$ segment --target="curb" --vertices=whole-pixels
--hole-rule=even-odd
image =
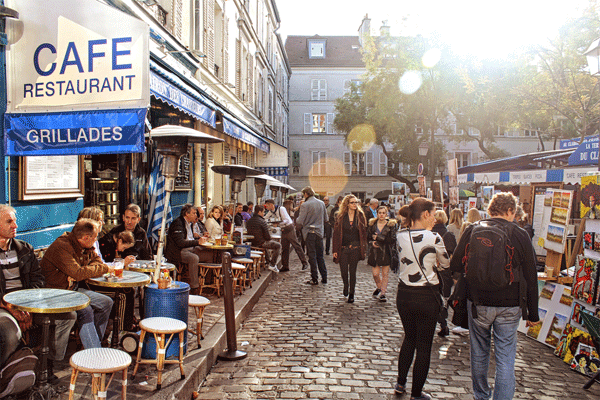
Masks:
[[[189,353],[186,357],[184,366],[186,377],[174,386],[172,394],[161,393],[161,399],[178,400],[191,400],[193,392],[197,391],[212,367],[216,363],[218,355],[226,349],[227,343],[227,336],[225,320],[224,314],[211,328],[206,334],[202,343],[202,348],[193,353]],[[235,308],[235,321],[236,331],[238,331],[243,323],[249,315],[260,298],[270,284],[273,279],[273,272],[265,270],[260,278],[253,282],[253,288],[246,289],[245,293],[236,299],[234,304]]]

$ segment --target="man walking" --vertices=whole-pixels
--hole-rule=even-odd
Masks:
[[[301,190],[305,201],[300,207],[298,217],[296,221],[297,226],[301,231],[306,243],[308,257],[311,268],[311,280],[307,281],[308,284],[314,285],[318,285],[318,274],[321,274],[322,283],[327,284],[327,271],[324,259],[323,249],[324,227],[327,217],[327,213],[325,205],[322,201],[317,199],[313,190],[309,185]]]
[[[475,400],[486,400],[491,398],[492,390],[487,381],[492,331],[494,336],[496,366],[495,383],[493,393],[494,399],[512,399],[515,391],[515,381],[514,368],[517,344],[517,329],[522,315],[528,327],[539,323],[537,281],[534,251],[528,233],[513,222],[517,205],[516,197],[511,193],[498,193],[492,199],[488,207],[488,212],[491,218],[471,225],[464,231],[451,259],[451,271],[456,272],[466,272],[467,290],[467,304],[470,335],[471,371],[474,396]],[[513,251],[512,264],[504,260],[506,250]],[[492,276],[503,282],[498,289],[492,287]],[[512,270],[510,276],[504,269],[511,264]],[[463,259],[466,255],[467,270],[463,264]],[[507,234],[508,240],[503,239],[502,233]],[[477,281],[478,277],[484,278],[481,282]],[[488,246],[491,241],[495,246]],[[514,282],[509,278],[514,275]]]
[[[272,254],[265,250],[266,261],[270,270],[276,272],[280,272],[276,265],[281,248],[281,244],[271,238],[268,225],[264,218],[264,207],[260,205],[256,205],[254,208],[254,213],[250,220],[247,221],[246,227],[249,235],[253,236],[252,245],[256,247],[261,247],[267,250],[272,250]]]
[[[281,244],[282,248],[281,259],[281,265],[280,272],[284,272],[289,271],[289,266],[290,244],[294,248],[302,264],[302,270],[308,269],[308,262],[300,244],[296,236],[294,224],[285,207],[276,207],[273,199],[267,199],[264,206],[269,212],[266,217],[272,216],[281,221]]]
[[[371,198],[369,202],[369,205],[364,207],[364,211],[367,222],[372,218],[377,218],[377,209],[379,205],[379,201],[375,198]]]

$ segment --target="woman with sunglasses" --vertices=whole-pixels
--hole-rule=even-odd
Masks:
[[[450,261],[441,237],[431,230],[435,222],[435,204],[423,198],[417,198],[407,207],[401,208],[400,213],[406,220],[408,228],[398,232],[397,241],[400,254],[399,282],[397,296],[397,307],[405,334],[399,355],[397,381],[394,392],[400,394],[405,392],[408,372],[416,351],[416,356],[412,379],[411,400],[428,400],[432,397],[422,391],[428,374],[430,362],[431,347],[439,313],[441,308],[440,285],[436,271],[448,268]]]
[[[367,236],[369,244],[369,254],[367,262],[372,268],[373,277],[376,284],[376,289],[373,293],[373,297],[382,302],[387,301],[386,297],[392,254],[395,249],[394,244],[396,239],[397,223],[396,219],[389,219],[389,212],[386,206],[379,206],[377,209],[377,218],[370,218],[367,229]]]
[[[366,231],[366,218],[363,211],[358,205],[358,199],[353,195],[346,195],[342,201],[335,222],[332,240],[333,261],[339,264],[344,287],[343,291],[343,295],[348,297],[348,303],[353,303],[354,299],[356,280],[356,273],[358,261],[365,259],[366,255],[367,240]]]

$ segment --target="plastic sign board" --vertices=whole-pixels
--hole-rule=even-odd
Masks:
[[[6,155],[81,154],[117,153],[144,151],[143,133],[145,112],[150,103],[149,86],[149,29],[147,24],[117,9],[94,0],[46,0],[32,5],[30,0],[6,0],[5,5],[19,12],[19,20],[6,20],[9,44],[6,49],[7,61],[7,113],[4,120]],[[140,149],[140,139],[129,135],[142,136]],[[136,143],[138,147],[131,147],[131,143]],[[140,121],[140,112],[144,113]],[[132,125],[133,120],[139,121]]]

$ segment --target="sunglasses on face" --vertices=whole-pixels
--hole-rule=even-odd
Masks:
[[[355,201],[350,201],[349,204],[356,204],[359,202]]]

